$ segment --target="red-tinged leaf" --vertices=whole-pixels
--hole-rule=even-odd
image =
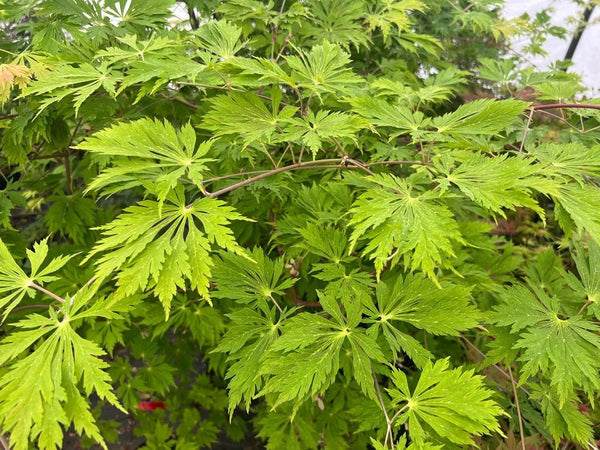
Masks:
[[[165,405],[164,402],[160,401],[140,401],[138,407],[139,410],[144,411],[152,411],[158,409],[165,409]]]

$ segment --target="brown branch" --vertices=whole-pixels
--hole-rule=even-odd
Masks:
[[[266,172],[236,183],[227,187],[212,193],[206,192],[206,195],[210,197],[216,197],[252,183],[286,171],[298,170],[307,166],[317,166],[324,163],[340,163],[341,159],[326,159],[294,164],[266,171]],[[323,168],[321,167],[313,167],[316,168]]]
[[[342,158],[342,162],[346,162],[364,171],[370,175],[374,175],[373,171],[372,171],[364,164],[359,161],[355,160],[351,158]]]
[[[526,109],[538,111],[536,110],[557,109],[575,108],[584,109],[595,109],[600,110],[600,105],[592,104],[565,103],[557,103],[553,104],[534,105]]]
[[[180,104],[181,104],[195,111],[197,111],[198,108],[197,105],[191,103],[181,98],[174,96],[170,97],[167,97],[168,99]]]
[[[395,161],[378,161],[365,164],[368,167],[379,165],[415,165],[428,166],[432,166],[432,164],[428,162],[416,161],[402,160],[399,160]]]
[[[414,164],[423,165],[431,165],[428,163],[424,163],[412,161],[396,161],[378,162],[370,164],[361,162],[352,158],[342,157],[344,158],[325,159],[295,163],[290,165],[269,170],[260,171],[244,172],[222,176],[206,180],[204,183],[207,183],[223,179],[257,173],[255,176],[238,182],[217,191],[211,193],[203,189],[203,193],[208,197],[214,198],[260,180],[283,172],[301,170],[351,168],[346,166],[349,164],[371,175],[375,174],[369,168],[370,165],[378,165],[382,163],[393,165],[399,165],[403,164],[410,165]]]

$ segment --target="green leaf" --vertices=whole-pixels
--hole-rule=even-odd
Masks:
[[[184,288],[186,279],[190,281],[191,288],[196,290],[209,302],[208,286],[213,264],[210,254],[214,245],[235,253],[241,253],[241,249],[236,242],[228,226],[232,220],[247,220],[221,201],[209,198],[201,198],[188,205],[181,199],[175,199],[176,203],[168,201],[163,205],[149,199],[126,209],[124,214],[108,224],[101,227],[103,237],[88,255],[88,259],[99,253],[103,254],[96,262],[96,275],[101,282],[116,272],[116,298],[123,298],[150,287],[162,303],[168,319],[171,301],[178,288]]]
[[[410,31],[410,23],[411,25],[410,14],[414,11],[424,12],[427,8],[423,2],[416,0],[404,0],[397,2],[384,2],[380,4],[376,4],[375,10],[366,16],[366,22],[369,26],[369,31],[379,29],[383,36],[384,42],[388,43],[390,34],[394,25],[396,26],[395,33],[401,34],[406,31]]]
[[[586,446],[593,437],[593,433],[592,424],[589,418],[578,409],[579,399],[574,395],[570,395],[568,399],[563,403],[558,399],[552,389],[547,389],[546,386],[536,386],[531,394],[536,398],[540,399],[545,421],[550,433],[557,444],[565,437]]]
[[[23,299],[26,295],[33,297],[35,292],[30,283],[35,281],[41,284],[52,281],[57,278],[51,275],[60,269],[75,255],[63,256],[52,259],[42,270],[42,265],[46,259],[48,252],[47,238],[34,244],[34,251],[27,250],[27,255],[30,262],[31,272],[29,276],[20,268],[13,258],[3,241],[0,238],[0,260],[3,262],[0,265],[0,308],[4,309],[2,316],[2,321],[4,321],[8,315]]]
[[[331,319],[308,313],[302,313],[287,320],[283,325],[281,337],[274,343],[261,368],[261,374],[269,376],[260,395],[276,394],[272,409],[283,403],[294,400],[294,411],[309,397],[322,393],[333,383],[340,367],[340,354],[344,346],[349,346],[348,353],[352,361],[353,369],[353,376],[365,394],[375,399],[376,395],[371,374],[371,361],[384,362],[385,358],[376,342],[357,327],[361,318],[357,305],[345,304],[346,315],[343,314],[336,300],[328,295],[320,295],[319,299],[324,311],[331,315]]]
[[[428,439],[445,442],[446,440],[458,445],[476,445],[472,437],[497,432],[501,432],[498,417],[504,414],[502,410],[492,398],[493,392],[485,387],[483,376],[473,375],[473,370],[449,369],[448,359],[426,363],[415,388],[411,392],[405,373],[393,368],[392,381],[395,387],[387,389],[396,407],[403,406],[397,420],[399,424],[407,423],[410,438],[420,448]]]
[[[340,45],[348,50],[351,43],[357,50],[362,46],[367,47],[369,40],[363,29],[363,18],[366,12],[365,4],[361,2],[348,2],[344,0],[323,0],[309,4],[310,20],[303,20],[302,23],[303,32],[312,38],[312,42],[320,43],[325,41]]]
[[[14,325],[21,330],[13,333],[4,339],[0,345],[0,365],[12,361],[42,338],[47,337],[32,352],[10,364],[0,378],[0,415],[3,429],[11,434],[11,444],[18,450],[27,450],[29,440],[37,437],[40,448],[51,449],[62,445],[63,432],[60,424],[68,427],[72,421],[78,430],[82,430],[105,448],[104,441],[89,410],[89,404],[82,395],[81,389],[88,397],[93,394],[121,409],[118,400],[112,391],[109,375],[103,370],[109,365],[100,358],[105,354],[96,344],[81,337],[72,329],[69,316],[65,312],[60,320],[54,313],[48,318],[34,314]]]
[[[101,87],[111,95],[115,96],[115,85],[119,81],[119,77],[104,64],[96,67],[88,63],[84,63],[76,67],[69,65],[61,65],[55,68],[47,75],[38,79],[24,89],[21,96],[40,96],[48,94],[46,98],[40,105],[38,114],[50,105],[72,95],[74,99],[75,114],[77,114],[82,103]]]
[[[568,400],[575,387],[583,389],[592,400],[595,391],[600,387],[600,362],[597,357],[597,349],[600,345],[599,326],[577,315],[568,317],[562,313],[560,301],[548,295],[539,289],[533,292],[520,285],[504,290],[501,304],[495,307],[492,319],[496,325],[510,327],[511,333],[520,335],[514,347],[522,350],[519,360],[524,363],[521,369],[521,383],[540,372],[551,380],[551,386],[556,389],[561,407]]]
[[[480,99],[462,105],[455,111],[433,119],[432,124],[439,133],[443,133],[454,137],[461,136],[489,135],[492,136],[497,135],[513,123],[524,111],[528,104],[522,101],[512,99],[502,100]]]
[[[180,182],[180,178],[187,178],[198,187],[202,186],[203,173],[207,170],[206,163],[213,160],[204,157],[211,147],[212,141],[201,142],[196,148],[196,133],[190,124],[185,125],[177,132],[169,122],[149,119],[141,119],[133,122],[120,124],[96,133],[79,144],[76,148],[85,150],[101,157],[109,158],[111,167],[104,169],[87,187],[87,191],[101,191],[106,194],[112,194],[141,185],[157,196],[161,203]]]
[[[361,195],[354,203],[350,211],[351,217],[349,223],[353,228],[350,241],[353,248],[359,240],[368,240],[362,252],[374,260],[378,275],[389,261],[394,266],[400,258],[404,258],[404,265],[411,270],[423,270],[430,278],[435,278],[435,268],[446,264],[447,259],[454,256],[453,244],[463,242],[458,226],[450,210],[439,202],[437,193],[430,191],[419,194],[403,179],[388,174],[371,176],[365,180],[374,187]]]
[[[271,84],[275,85],[280,84],[290,85],[293,89],[297,87],[296,82],[283,68],[274,61],[264,58],[256,57],[252,59],[240,57],[237,57],[228,61],[227,64],[236,69],[241,70],[241,75],[236,76],[233,81],[235,85],[248,85],[253,86],[257,85],[262,86],[266,84]]]
[[[181,46],[181,42],[166,37],[154,36],[147,40],[138,41],[138,35],[127,35],[116,39],[126,46],[125,48],[119,47],[109,47],[100,51],[96,54],[96,58],[107,61],[111,65],[119,62],[130,63],[139,60],[145,60],[150,56],[170,52],[173,48]]]
[[[268,142],[276,131],[291,117],[295,114],[298,108],[290,106],[284,106],[282,110],[269,111],[259,97],[249,93],[242,93],[232,92],[228,95],[216,96],[208,100],[212,107],[204,116],[202,127],[213,132],[215,136],[241,135],[246,146],[254,142]]]
[[[435,335],[448,335],[457,336],[461,332],[477,326],[482,317],[478,310],[473,306],[470,291],[465,287],[449,284],[445,284],[440,288],[431,281],[421,275],[410,274],[403,277],[398,275],[393,286],[383,282],[377,285],[377,319],[384,322],[397,320],[408,323]]]
[[[350,139],[357,145],[356,133],[363,128],[369,127],[368,122],[356,116],[350,114],[339,112],[331,112],[323,110],[317,112],[316,115],[311,109],[305,117],[301,118],[293,118],[289,120],[285,135],[281,137],[286,141],[291,140],[296,141],[305,145],[311,150],[314,158],[319,150],[323,150],[323,141],[339,145],[336,139],[346,138]]]
[[[350,62],[350,56],[338,46],[325,40],[321,45],[314,46],[309,53],[300,52],[298,56],[288,56],[284,58],[291,70],[291,75],[297,82],[299,87],[306,90],[302,96],[309,96],[315,93],[319,98],[325,94],[340,94],[349,93],[353,86],[362,82],[360,78],[354,74],[348,66]]]
[[[264,356],[280,334],[280,321],[287,316],[283,315],[277,320],[275,314],[275,308],[266,311],[266,315],[263,315],[258,311],[247,308],[240,308],[227,316],[231,321],[223,338],[213,352],[222,352],[227,353],[230,366],[227,371],[225,378],[230,380],[228,385],[229,395],[229,413],[231,417],[237,405],[243,402],[248,412],[250,404],[263,384],[263,378],[260,372]]]
[[[544,213],[535,199],[532,189],[532,182],[540,172],[539,168],[532,164],[532,161],[521,157],[510,157],[506,155],[493,157],[488,157],[478,153],[474,153],[465,158],[457,169],[446,171],[446,178],[438,180],[444,192],[449,182],[456,185],[464,194],[476,203],[486,209],[505,217],[504,209],[514,210],[518,207],[526,207],[534,210],[544,217]]]
[[[456,335],[460,332],[477,326],[482,316],[472,304],[469,290],[462,287],[446,284],[440,288],[431,281],[419,275],[409,275],[405,277],[399,276],[393,285],[381,281],[377,286],[377,303],[368,307],[368,323],[372,323],[368,334],[378,336],[381,332],[395,356],[403,350],[419,368],[432,358],[432,354],[408,333],[401,331],[401,322],[407,323],[434,335]]]
[[[217,21],[210,21],[202,25],[196,32],[196,36],[195,40],[199,47],[214,55],[222,60],[226,60],[232,58],[240,51],[244,44],[240,40],[242,29],[235,25],[234,25],[221,20]]]
[[[259,302],[262,309],[275,305],[279,305],[274,297],[280,297],[284,295],[286,290],[295,284],[296,279],[284,278],[284,262],[282,258],[272,260],[265,256],[261,249],[255,248],[247,257],[231,254],[223,253],[220,260],[216,261],[214,281],[217,287],[212,294],[214,298],[229,299],[243,303]]]
[[[530,151],[544,168],[554,176],[563,179],[570,179],[577,182],[582,185],[585,184],[585,176],[600,176],[600,146],[594,146],[590,147],[577,143],[562,144],[543,143]]]
[[[587,242],[587,257],[584,249],[581,244],[575,246],[576,252],[573,256],[576,266],[579,279],[572,273],[567,274],[567,281],[570,287],[574,289],[584,299],[581,308],[585,308],[580,312],[588,311],[595,315],[596,319],[600,319],[600,246],[594,241]]]
[[[84,244],[85,238],[89,236],[89,229],[96,224],[96,207],[92,199],[82,197],[80,193],[72,195],[59,195],[49,198],[54,201],[45,215],[44,220],[50,232],[55,233],[63,237],[69,237],[75,244]]]
[[[590,208],[590,205],[595,205],[600,204],[600,188],[588,185],[580,185],[575,183],[571,183],[560,187],[558,191],[554,195],[561,208],[564,209],[572,221],[579,230],[589,232],[596,242],[600,244],[600,209],[596,208]],[[560,224],[564,229],[565,225],[559,221]]]
[[[353,110],[370,121],[373,125],[392,128],[396,130],[392,137],[403,134],[415,133],[429,124],[430,119],[425,117],[422,112],[414,112],[408,108],[399,104],[391,104],[381,99],[369,97],[355,97],[349,100],[353,108]]]

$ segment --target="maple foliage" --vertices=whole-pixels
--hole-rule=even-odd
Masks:
[[[600,119],[598,101],[586,99],[577,75],[556,68],[541,73],[506,55],[506,39],[521,33],[532,41],[526,51],[536,55],[544,38],[565,35],[546,15],[507,21],[500,14],[501,2],[450,0],[199,1],[151,0],[16,0],[0,4],[0,420],[0,440],[16,450],[102,446],[139,437],[147,448],[211,448],[219,441],[271,449],[426,449],[596,446],[600,387]],[[129,431],[108,417],[128,414]]]

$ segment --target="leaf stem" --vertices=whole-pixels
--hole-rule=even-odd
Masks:
[[[48,295],[58,301],[65,304],[66,300],[65,299],[59,296],[39,285],[33,281],[28,281],[27,286],[35,289],[39,291]]]
[[[586,308],[593,302],[588,298],[581,308],[580,309],[577,314],[577,315],[581,315]]]
[[[283,311],[279,304],[278,303],[275,299],[270,293],[269,296],[270,299],[274,304],[280,313],[283,313]]]
[[[4,434],[0,434],[0,443],[2,446],[3,450],[10,450],[10,445],[8,439]]]
[[[529,114],[528,119],[523,135],[519,149],[519,153],[522,153],[524,148],[526,138],[530,129],[529,127],[531,123],[533,117],[533,113],[536,111],[533,109],[531,109]]]
[[[460,336],[466,344],[474,350],[479,354],[485,358],[488,356],[483,352],[476,346],[465,336],[461,334]],[[503,369],[497,364],[493,364],[493,367],[499,371],[506,379],[511,380],[510,374]],[[520,389],[529,396],[531,396],[531,394],[527,389],[522,386],[519,386]]]
[[[517,412],[519,425],[519,429],[521,440],[521,446],[522,450],[526,450],[522,416],[520,407],[520,403],[518,397],[518,393],[516,389],[516,383],[512,371],[510,364],[508,364],[507,367],[511,382],[511,384],[515,401],[515,404]]]

